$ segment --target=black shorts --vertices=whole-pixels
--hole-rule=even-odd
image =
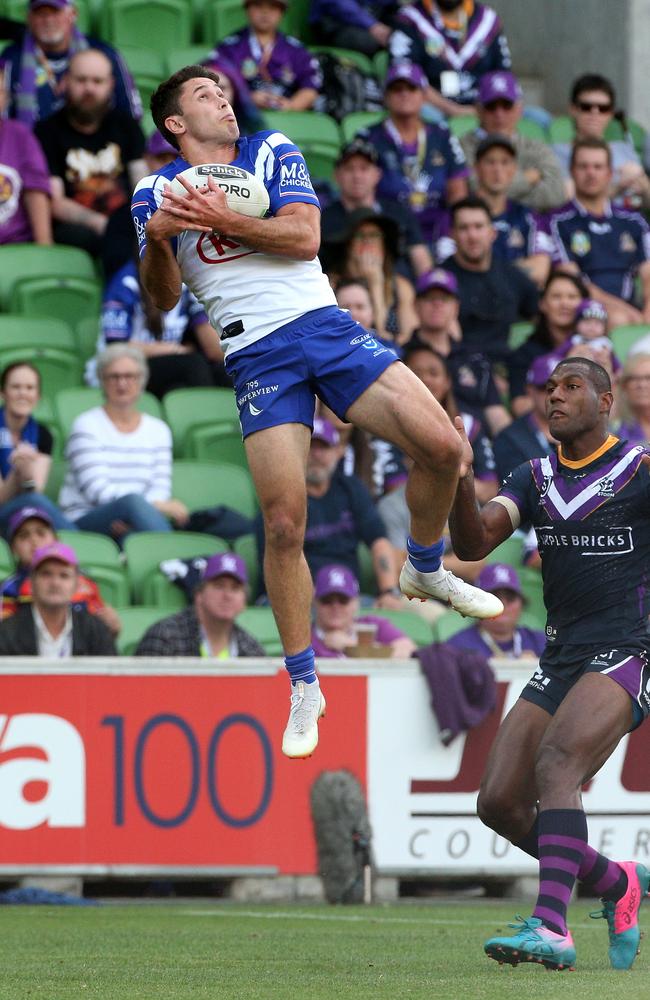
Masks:
[[[650,714],[650,645],[645,639],[633,639],[614,648],[601,645],[548,645],[543,653],[538,667],[522,691],[520,697],[537,705],[553,715],[573,685],[586,673],[595,672],[606,674],[627,691],[634,705],[634,729]]]

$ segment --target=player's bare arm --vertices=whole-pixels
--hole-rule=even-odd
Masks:
[[[140,261],[140,273],[142,282],[157,307],[166,311],[172,310],[180,298],[182,285],[181,273],[170,243],[170,238],[177,235],[184,228],[174,217],[160,209],[151,216],[146,226],[147,246],[146,253]]]
[[[221,235],[231,237],[248,247],[263,252],[298,260],[314,260],[320,245],[320,211],[315,205],[300,202],[287,205],[280,209],[275,217],[263,219],[251,218],[234,211],[228,207],[225,194],[210,176],[206,189],[193,188],[182,176],[176,178],[187,190],[187,195],[178,195],[170,189],[166,190],[160,210],[176,221],[181,229],[192,229],[206,232],[215,231]]]
[[[482,559],[513,533],[514,526],[509,509],[498,499],[489,502],[480,510],[476,498],[472,465],[473,453],[461,418],[455,418],[455,426],[463,442],[459,483],[449,517],[449,526],[453,550],[461,560],[472,561]]]

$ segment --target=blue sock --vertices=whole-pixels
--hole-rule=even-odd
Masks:
[[[290,675],[292,684],[302,681],[306,683],[313,683],[318,679],[315,671],[314,652],[311,645],[299,653],[289,656],[285,656],[285,666]]]
[[[414,568],[421,572],[434,572],[440,568],[444,549],[444,542],[441,540],[429,546],[422,546],[415,542],[409,535],[407,541],[407,554]]]

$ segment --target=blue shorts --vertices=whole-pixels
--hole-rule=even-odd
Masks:
[[[635,729],[650,713],[650,675],[649,652],[646,640],[632,638],[615,648],[582,644],[555,646],[547,645],[540,659],[539,666],[522,691],[520,697],[537,705],[553,715],[573,685],[585,674],[591,672],[604,673],[626,690],[632,699]]]
[[[357,398],[398,358],[395,352],[378,341],[346,312],[333,305],[309,312],[250,345],[228,356],[225,368],[233,380],[243,437],[256,431],[287,423],[302,423],[312,428],[316,395],[342,419]]]

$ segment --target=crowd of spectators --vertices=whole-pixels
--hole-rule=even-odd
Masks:
[[[389,344],[426,385],[452,419],[461,416],[474,449],[478,499],[485,504],[517,463],[555,450],[545,412],[545,383],[555,363],[571,353],[593,358],[608,368],[617,390],[613,430],[635,442],[650,436],[650,230],[644,214],[650,207],[650,181],[611,80],[591,71],[570,82],[564,133],[553,136],[549,112],[528,106],[513,68],[506,28],[492,8],[475,0],[311,0],[302,39],[281,30],[295,0],[242,0],[241,27],[206,46],[205,65],[217,71],[245,135],[266,127],[265,113],[282,113],[291,137],[291,113],[312,113],[327,86],[317,46],[334,46],[375,61],[384,109],[341,141],[330,175],[314,176],[322,205],[321,261],[340,303],[380,346]],[[25,24],[2,22],[7,43],[0,55],[0,244],[67,244],[86,251],[103,286],[94,354],[84,357],[86,383],[100,392],[99,403],[78,414],[60,447],[66,469],[59,491],[47,487],[56,443],[42,415],[53,402],[28,351],[0,372],[0,525],[16,564],[2,585],[2,618],[21,617],[20,652],[100,653],[111,649],[121,621],[58,532],[91,531],[111,537],[122,549],[133,532],[187,530],[191,510],[172,494],[173,441],[169,426],[140,407],[145,389],[161,401],[174,389],[228,387],[218,333],[188,288],[169,314],[153,307],[139,281],[128,201],[137,182],[177,156],[161,134],[151,131],[127,59],[106,40],[81,32],[72,0],[29,0]],[[359,433],[319,404],[306,470],[308,501],[305,553],[315,581],[314,644],[320,656],[340,657],[369,639],[377,655],[410,656],[414,642],[374,611],[406,611],[396,583],[407,525],[405,485],[410,460],[387,443]],[[264,649],[234,621],[252,601],[265,602],[262,572],[252,582],[240,555],[207,553],[189,606],[150,627],[137,646],[137,655],[260,656]],[[454,637],[453,643],[490,654],[537,655],[540,638],[517,623],[526,603],[516,567],[461,563],[447,545],[446,565],[504,599],[505,616]],[[260,519],[254,524],[259,569],[265,544]],[[16,624],[0,629],[0,647],[17,639]],[[614,331],[632,325],[638,329],[622,343]]]

